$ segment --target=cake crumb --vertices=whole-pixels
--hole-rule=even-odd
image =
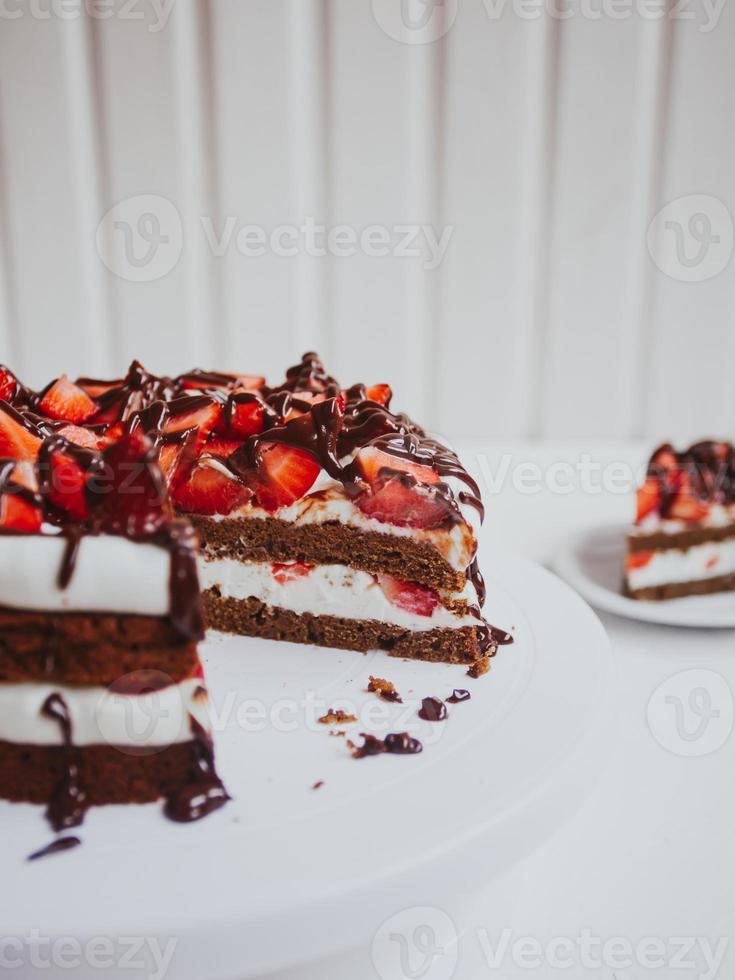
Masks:
[[[488,656],[484,656],[470,665],[467,671],[467,675],[477,679],[489,671],[490,667],[490,659]]]
[[[403,703],[402,698],[395,688],[393,683],[383,678],[375,677],[370,675],[367,690],[369,692],[378,694],[383,700],[394,703]]]
[[[333,737],[343,737],[347,734],[345,730],[333,730],[329,732],[329,735]]]
[[[349,724],[357,721],[357,716],[346,712],[340,709],[329,708],[327,713],[318,719],[319,723],[326,725],[337,724]]]
[[[312,788],[313,790],[317,790],[321,788],[324,784],[324,780],[319,780],[313,784]]]

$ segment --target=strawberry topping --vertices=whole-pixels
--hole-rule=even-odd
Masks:
[[[103,436],[94,432],[87,428],[70,424],[59,429],[57,434],[62,436],[70,442],[81,447],[96,450],[101,450],[108,443],[108,439],[107,435]]]
[[[244,439],[262,432],[264,427],[265,413],[265,408],[262,402],[248,395],[246,400],[239,400],[236,393],[230,399],[223,416],[217,427],[217,431],[227,436]]]
[[[60,450],[52,453],[50,457],[50,472],[45,475],[47,489],[46,494],[49,502],[64,512],[73,520],[84,521],[90,514],[86,493],[87,470],[70,454]]]
[[[0,528],[25,533],[32,533],[40,530],[42,521],[40,510],[32,504],[15,493],[3,493],[0,497]]]
[[[414,582],[398,579],[388,575],[381,574],[377,576],[379,586],[391,603],[407,612],[423,616],[431,616],[439,603],[439,596],[434,590]]]
[[[295,562],[282,564],[277,562],[272,565],[272,576],[281,584],[285,584],[292,581],[303,578],[310,574],[315,566],[298,561]]]
[[[384,452],[373,445],[359,450],[357,457],[359,468],[370,483],[374,483],[381,475],[382,471],[387,470],[409,473],[420,483],[432,484],[439,482],[439,475],[431,467],[415,463],[408,459]]]
[[[215,467],[202,464],[195,466],[187,481],[174,491],[174,500],[184,511],[206,515],[226,515],[247,503],[253,496],[252,491],[236,478],[230,478]]]
[[[626,558],[626,566],[628,570],[639,569],[648,565],[654,556],[654,552],[649,551],[630,552]]]
[[[23,418],[19,415],[8,405],[0,402],[0,457],[4,457],[19,460],[33,460],[37,458],[41,443],[41,439],[34,435],[24,423]]]
[[[61,375],[46,391],[42,396],[39,403],[39,408],[43,414],[53,419],[68,421],[74,424],[82,423],[90,419],[97,410],[96,404],[84,390],[69,379],[66,375]]]
[[[385,384],[378,384],[367,388],[365,394],[367,399],[375,402],[384,406],[388,405],[392,397],[392,391],[389,385]]]
[[[110,533],[126,534],[132,537],[143,537],[154,533],[170,515],[163,477],[157,463],[157,452],[149,439],[139,430],[135,430],[106,448],[103,453],[103,470],[87,478],[87,500],[104,529]]]
[[[305,495],[316,479],[320,471],[320,466],[308,452],[279,443],[269,443],[262,448],[258,462],[258,475],[261,481],[255,493],[259,503],[268,510],[275,510],[282,506],[287,506]]]
[[[18,388],[18,382],[14,375],[5,366],[0,366],[0,399],[11,402]]]
[[[408,474],[400,474],[393,476],[381,477],[374,483],[372,488],[355,496],[355,504],[365,514],[381,522],[423,529],[436,528],[456,521],[458,516],[448,501],[431,487],[420,485]]]

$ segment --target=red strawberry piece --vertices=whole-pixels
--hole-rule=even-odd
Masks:
[[[14,375],[5,366],[0,366],[0,399],[11,402],[17,390],[18,382]]]
[[[315,566],[298,561],[284,564],[276,563],[272,564],[272,576],[281,584],[285,584],[289,582],[303,578],[310,574]]]
[[[384,406],[388,405],[392,397],[392,391],[389,385],[385,384],[380,384],[371,386],[366,389],[366,398]]]
[[[715,568],[719,564],[720,560],[720,555],[711,555],[707,560],[705,564],[705,568],[709,571]]]
[[[261,433],[264,428],[265,409],[263,404],[258,399],[239,400],[236,393],[228,405],[218,426],[217,430],[228,436],[244,439],[252,435]]]
[[[89,420],[97,411],[97,406],[84,389],[78,386],[65,375],[61,375],[46,391],[42,396],[39,403],[39,408],[41,412],[50,418],[67,421],[76,424]]]
[[[76,382],[77,386],[83,389],[91,398],[95,399],[113,390],[122,386],[124,382],[120,380],[108,381],[104,381],[85,378],[79,378]]]
[[[0,496],[0,527],[7,530],[12,530],[22,533],[32,533],[39,530],[42,522],[40,510],[32,504],[16,494],[6,493]]]
[[[391,576],[381,574],[377,576],[380,587],[391,603],[407,612],[423,616],[431,616],[434,610],[439,603],[439,595],[433,590],[415,582],[398,579]]]
[[[254,390],[262,388],[265,384],[265,377],[246,374],[238,374],[237,377],[239,387],[250,390]]]
[[[164,433],[170,433],[179,432],[195,428],[204,439],[211,433],[219,421],[222,411],[221,407],[208,396],[185,396],[169,403],[169,415],[164,424]]]
[[[203,453],[225,459],[231,455],[243,445],[243,440],[233,439],[214,435],[209,437],[203,448]]]
[[[320,466],[308,452],[275,442],[265,445],[260,451],[258,463],[258,474],[262,482],[256,492],[259,503],[269,510],[274,510],[281,506],[286,506],[305,495],[316,479],[320,471]]]
[[[194,460],[193,454],[188,449],[187,445],[183,443],[173,443],[160,446],[158,462],[168,488],[171,493],[187,478]]]
[[[207,515],[221,514],[225,515],[246,504],[253,497],[252,490],[236,478],[227,476],[220,469],[204,464],[195,466],[187,481],[174,492],[174,500],[183,511]]]
[[[24,422],[23,418],[8,405],[0,402],[0,457],[22,460],[36,460],[41,444],[41,439],[36,436]]]
[[[648,565],[654,556],[654,552],[649,551],[630,552],[626,558],[626,566],[628,570],[640,569]]]
[[[138,429],[128,433],[103,451],[103,470],[87,478],[87,499],[107,532],[139,537],[154,533],[168,517],[170,512],[166,496],[164,479],[157,462],[157,451],[149,439]]]
[[[408,474],[400,474],[393,477],[379,478],[371,489],[359,494],[355,499],[355,503],[363,513],[381,522],[424,529],[440,527],[454,520],[455,516],[449,504],[430,487],[417,484]]]
[[[62,436],[70,442],[81,447],[96,450],[101,450],[108,442],[107,437],[94,432],[89,429],[70,424],[58,430],[58,435]]]
[[[50,463],[50,471],[46,476],[48,501],[77,521],[84,521],[89,515],[89,507],[86,495],[86,485],[87,471],[72,455],[59,450],[51,454]]]
[[[698,500],[689,491],[685,490],[676,495],[671,504],[668,510],[667,516],[671,518],[691,522],[700,521],[707,517],[709,510],[707,505]]]
[[[11,482],[34,492],[38,491],[38,483],[35,464],[30,461],[20,461],[15,467],[12,473]]]
[[[639,523],[650,513],[657,512],[660,508],[662,497],[660,481],[654,477],[648,477],[643,484],[637,491],[637,509],[636,522]]]
[[[411,474],[418,482],[430,484],[439,482],[440,477],[432,467],[416,463],[404,458],[387,453],[373,446],[367,446],[359,451],[357,456],[359,467],[369,483],[373,483],[380,477],[381,471],[387,469]]]

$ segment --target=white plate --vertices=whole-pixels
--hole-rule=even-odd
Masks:
[[[157,805],[93,809],[80,830],[83,847],[28,864],[23,857],[51,838],[38,807],[0,804],[4,844],[0,853],[0,916],[4,936],[26,937],[34,927],[47,936],[176,936],[175,977],[250,977],[316,959],[336,949],[365,943],[388,914],[412,905],[444,904],[508,869],[569,817],[598,777],[613,739],[608,638],[594,613],[560,579],[533,563],[513,558],[488,577],[488,607],[493,622],[512,629],[517,642],[500,650],[488,675],[473,681],[460,666],[406,662],[376,652],[368,655],[240,638],[212,637],[202,648],[214,710],[219,769],[235,800],[200,823],[184,826],[167,823]],[[351,759],[343,739],[304,719],[346,699],[362,718],[355,731],[412,731],[425,744],[422,755]],[[451,707],[448,722],[431,724],[415,717],[418,700],[426,695],[448,696],[456,686],[471,690],[472,700]],[[406,704],[390,706],[364,691],[370,673],[394,680]]]
[[[703,596],[693,596],[661,601],[632,600],[623,595],[621,589],[626,543],[627,526],[614,525],[586,529],[571,539],[559,552],[553,564],[556,571],[595,607],[628,618],[674,626],[714,628],[735,628],[735,592],[726,592]]]

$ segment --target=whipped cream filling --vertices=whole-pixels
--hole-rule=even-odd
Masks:
[[[641,568],[629,568],[626,573],[629,587],[634,590],[672,583],[680,583],[717,577],[735,573],[735,539],[719,542],[711,542],[693,546],[685,550],[677,549],[670,549],[654,552],[650,560]]]
[[[65,702],[71,719],[73,744],[81,746],[105,744],[112,746],[139,748],[159,748],[193,739],[190,716],[194,717],[206,731],[210,730],[207,697],[200,678],[190,678],[149,693],[137,694],[118,693],[103,686],[74,686],[55,683],[22,682],[0,684],[0,739],[16,743],[40,745],[63,745],[63,737],[59,722],[42,714],[43,704],[50,695],[59,693]]]
[[[207,559],[199,558],[199,576],[202,589],[217,587],[223,597],[242,600],[253,597],[272,607],[278,607],[300,614],[307,613],[361,620],[376,620],[415,631],[478,626],[478,619],[468,614],[454,612],[439,604],[428,617],[402,608],[389,600],[372,574],[341,565],[317,565],[305,576],[280,579],[274,576],[272,563],[242,562],[232,559]],[[452,597],[475,603],[476,597],[470,584],[466,591]]]
[[[735,523],[735,504],[713,503],[709,505],[707,515],[698,521],[686,521],[679,519],[663,518],[657,513],[648,514],[642,521],[631,529],[631,535],[642,536],[659,533],[675,534],[701,527],[708,528],[720,528]]]
[[[270,517],[297,525],[337,522],[370,531],[402,537],[408,537],[431,544],[456,571],[464,572],[472,560],[476,546],[476,540],[470,523],[456,524],[446,529],[424,529],[400,526],[379,521],[361,512],[345,493],[341,485],[322,470],[308,494],[291,504],[271,512],[266,510],[253,501],[225,516],[215,515],[211,520],[224,521],[237,517],[265,519]],[[213,459],[208,464],[231,476],[224,466]],[[479,523],[479,515],[473,510],[475,521]],[[464,511],[473,509],[465,506]]]
[[[57,581],[67,544],[65,538],[56,532],[34,535],[0,535],[0,605],[19,609],[58,612],[76,611],[125,613],[158,616],[165,616],[170,610],[169,582],[171,557],[167,549],[151,544],[139,543],[114,535],[85,536],[81,539],[71,580],[65,589],[60,588]]]

